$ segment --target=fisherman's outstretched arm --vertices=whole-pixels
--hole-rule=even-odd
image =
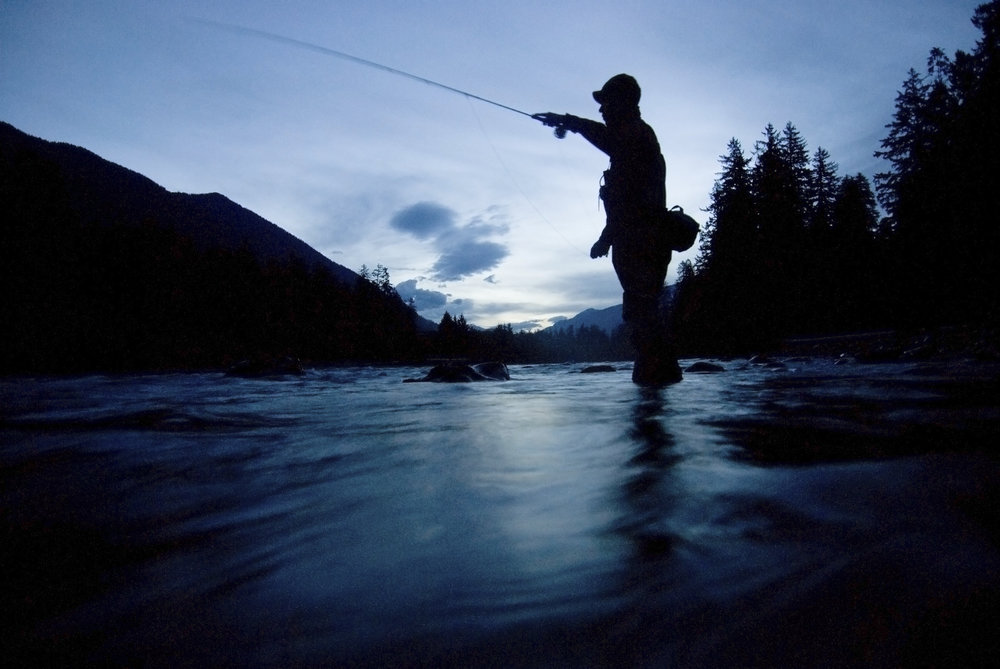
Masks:
[[[602,123],[568,114],[547,113],[534,114],[532,118],[541,121],[544,125],[564,129],[581,135],[596,147],[605,153],[609,154],[608,141],[608,131],[606,126]]]

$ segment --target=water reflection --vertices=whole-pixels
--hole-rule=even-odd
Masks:
[[[638,400],[633,409],[630,434],[638,448],[636,455],[630,460],[630,464],[647,464],[655,466],[669,465],[676,461],[676,455],[670,453],[669,449],[674,445],[674,438],[665,428],[662,421],[665,407],[665,399],[661,388],[640,388]]]
[[[628,432],[633,451],[627,463],[622,492],[624,503],[620,532],[633,542],[637,556],[648,558],[663,555],[669,551],[674,542],[674,536],[665,522],[675,502],[675,487],[670,481],[672,468],[680,459],[675,450],[675,438],[664,425],[665,399],[662,389],[642,388],[632,411],[632,419]]]

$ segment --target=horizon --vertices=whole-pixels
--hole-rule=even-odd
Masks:
[[[509,111],[304,49],[220,31],[197,21],[215,21],[273,33],[367,59],[530,112],[550,111],[599,118],[590,93],[619,71],[635,75],[643,89],[642,114],[657,133],[666,160],[668,204],[680,204],[704,225],[709,197],[727,142],[736,137],[749,153],[768,123],[796,125],[811,154],[822,146],[840,166],[839,176],[861,173],[871,180],[883,164],[873,157],[891,119],[896,96],[910,68],[922,70],[931,48],[972,50],[977,34],[970,20],[979,1],[936,0],[915,9],[902,0],[871,6],[858,0],[832,7],[825,3],[768,1],[751,7],[647,1],[614,10],[603,5],[509,3],[503,7],[443,2],[431,8],[370,3],[216,3],[98,3],[69,7],[7,4],[0,12],[0,119],[44,140],[74,144],[148,177],[171,192],[223,193],[353,271],[382,264],[404,300],[414,297],[421,316],[438,323],[445,310],[485,329],[508,324],[517,329],[541,329],[585,311],[621,304],[621,291],[609,259],[590,260],[586,251],[604,226],[596,189],[607,158],[577,135],[556,140],[548,128]],[[675,283],[678,262],[697,256],[697,246],[673,258],[667,284]]]

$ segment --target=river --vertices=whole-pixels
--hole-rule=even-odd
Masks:
[[[371,367],[319,368],[281,379],[236,379],[220,373],[0,378],[0,522],[7,622],[3,652],[13,664],[144,666],[600,666],[757,667],[986,665],[1000,650],[994,625],[1000,610],[1000,470],[995,443],[1000,427],[1000,385],[995,364],[954,361],[835,365],[832,358],[800,358],[769,365],[724,360],[722,373],[687,373],[683,382],[656,391],[633,386],[627,363],[611,373],[582,374],[583,365],[511,366],[511,381],[453,384],[401,383],[427,368]]]

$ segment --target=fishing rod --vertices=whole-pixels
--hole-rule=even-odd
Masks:
[[[277,34],[262,30],[204,19],[189,19],[195,22],[233,33],[253,36],[335,57],[404,77],[501,108],[515,113],[534,118],[532,114],[484,97],[420,76],[366,59],[306,41]]]
[[[189,18],[190,21],[236,34],[257,37],[343,59],[358,64],[407,78],[464,96],[468,100],[473,99],[540,121],[544,124],[549,125],[542,114],[532,114],[481,96],[417,75],[324,46],[262,30],[204,19]],[[479,123],[497,158],[513,183],[528,203],[550,227],[572,247],[577,248],[542,213],[527,196],[500,157],[477,117]],[[554,132],[560,139],[566,135],[566,129],[560,125]]]

